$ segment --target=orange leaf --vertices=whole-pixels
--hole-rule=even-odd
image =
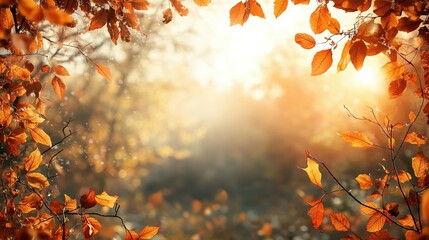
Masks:
[[[83,232],[85,236],[85,239],[92,239],[94,235],[95,235],[99,232],[102,227],[101,223],[96,219],[88,216],[89,215],[85,215],[83,218],[82,216]]]
[[[135,231],[131,230],[127,231],[126,230],[126,235],[125,240],[139,240],[139,236]]]
[[[410,20],[409,17],[403,17],[399,19],[397,27],[398,30],[403,31],[408,33],[413,31],[420,27],[419,26],[422,22],[421,18],[414,21]]]
[[[335,229],[335,230],[340,231],[348,231],[350,228],[350,223],[345,215],[341,213],[331,213],[330,216],[331,222]]]
[[[133,0],[131,3],[134,9],[141,10],[148,10],[149,2],[146,0]]]
[[[411,179],[411,175],[403,170],[399,170],[401,171],[398,171],[398,174],[400,183],[404,183],[410,181]],[[393,179],[397,179],[396,175],[393,175]]]
[[[382,231],[377,231],[373,233],[368,236],[367,240],[392,240],[391,236],[390,235],[389,231],[385,230],[380,230]]]
[[[310,25],[312,30],[315,34],[319,34],[325,31],[328,27],[330,22],[331,16],[329,10],[326,5],[319,5],[316,9],[310,16]]]
[[[147,226],[146,226],[140,231],[139,235],[140,239],[150,239],[156,235],[158,233],[159,227]]]
[[[16,156],[19,155],[19,146],[24,143],[26,142],[26,135],[24,129],[20,128],[15,128],[7,137],[7,142],[8,150],[11,154]]]
[[[244,3],[240,1],[230,9],[230,26],[232,26],[238,24],[244,24],[243,19],[245,14],[246,8],[245,4]]]
[[[37,148],[32,152],[30,153],[29,157],[24,159],[24,168],[27,172],[36,170],[39,166],[42,161],[42,157],[40,152],[38,148]]]
[[[341,29],[340,23],[339,23],[337,19],[331,17],[330,20],[330,21],[327,28],[330,33],[335,34],[339,33]]]
[[[405,70],[405,65],[398,62],[387,62],[381,69],[381,71],[387,80],[395,80],[401,77]]]
[[[322,224],[324,216],[324,212],[325,212],[324,206],[322,202],[319,202],[319,203],[313,206],[308,212],[308,214],[311,216],[311,220],[312,224],[316,229]]]
[[[49,65],[43,65],[41,68],[41,72],[46,73],[51,71],[51,69]]]
[[[74,24],[75,24],[73,17],[67,13],[55,7],[56,8],[52,8],[46,9],[48,8],[43,8],[43,12],[47,20],[53,24],[57,25],[66,26],[71,26]]]
[[[314,38],[310,35],[305,33],[297,33],[295,36],[295,42],[301,46],[302,48],[306,49],[310,49],[314,47],[316,43]]]
[[[373,215],[376,211],[376,210],[369,208],[365,206],[362,205],[359,207],[362,213],[366,215]],[[365,205],[372,207],[376,209],[378,209],[378,206],[373,202],[365,202]]]
[[[188,10],[184,5],[183,7],[181,0],[170,0],[170,1],[175,9],[179,14],[181,16],[185,16],[187,15],[189,11]]]
[[[310,1],[311,0],[292,0],[292,1],[294,4],[295,5],[299,4],[308,5]]]
[[[345,141],[349,143],[354,147],[371,147],[374,145],[373,144],[366,135],[360,132],[356,131],[347,131],[343,132],[338,132],[338,135]]]
[[[257,17],[265,18],[265,16],[261,6],[256,0],[249,0],[250,6],[250,14],[254,16],[259,16]]]
[[[390,12],[390,14],[386,15],[381,18],[381,23],[385,31],[387,31],[391,29],[396,27],[398,24],[398,19],[395,13],[394,12]]]
[[[425,191],[422,196],[421,203],[421,207],[422,219],[425,223],[429,223],[429,191]]]
[[[373,183],[370,176],[366,174],[359,174],[355,179],[359,184],[361,189],[365,190],[371,188],[373,185]]]
[[[106,25],[108,16],[108,10],[106,9],[101,9],[101,10],[95,13],[91,20],[91,22],[89,28],[90,31],[93,30],[101,28],[105,25]]]
[[[407,135],[404,141],[411,144],[420,145],[424,145],[426,142],[424,136],[418,133],[414,132],[412,132]]]
[[[415,113],[412,111],[410,111],[408,116],[409,118],[410,123],[411,123],[415,121],[416,117]]]
[[[35,188],[39,189],[43,189],[50,185],[48,180],[43,174],[39,173],[28,173],[26,174],[26,178],[27,180],[29,185]]]
[[[110,208],[113,208],[115,203],[117,202],[118,197],[117,195],[113,195],[111,196],[105,192],[103,190],[102,194],[98,195],[95,196],[95,201],[96,201],[98,205],[102,206],[106,206]]]
[[[171,8],[169,8],[163,11],[163,22],[164,24],[168,24],[170,21],[171,23],[171,21],[173,17]]]
[[[405,239],[408,240],[419,240],[420,236],[420,234],[416,232],[411,230],[407,230],[405,233]]]
[[[364,61],[366,57],[367,52],[367,48],[365,44],[362,40],[360,40],[353,43],[349,51],[351,61],[357,71],[358,71],[362,68]]]
[[[98,73],[102,76],[109,81],[112,81],[112,76],[109,68],[101,64],[99,64],[95,63],[96,68]]]
[[[275,0],[274,3],[274,14],[277,19],[287,8],[288,4],[288,2],[290,0]]]
[[[324,73],[331,67],[332,63],[332,50],[330,49],[326,49],[328,50],[322,50],[316,53],[313,58],[312,63],[312,69],[311,74],[312,76],[316,76]]]
[[[23,213],[28,213],[36,209],[40,209],[43,205],[42,198],[37,195],[36,193],[32,193],[32,194],[25,196],[18,204],[18,209]]]
[[[412,166],[414,173],[414,175],[418,178],[424,176],[429,168],[429,159],[422,153],[424,152],[418,152],[415,157],[412,158]]]
[[[211,0],[194,0],[194,1],[198,6],[202,6],[203,7],[208,6],[211,2]]]
[[[407,86],[407,82],[402,78],[401,78],[390,82],[388,90],[389,94],[389,98],[392,99],[396,98],[402,95],[405,90]]]
[[[18,5],[18,9],[21,14],[27,19],[31,21],[35,21],[37,22],[42,20],[44,16],[41,8],[34,0],[20,0]]]
[[[307,158],[307,166],[306,168],[302,168],[307,174],[311,182],[315,185],[322,189],[323,189],[321,181],[321,174],[319,170],[319,164],[315,161],[310,158]]]
[[[67,194],[64,194],[65,200],[65,206],[64,208],[69,211],[71,211],[77,209],[77,200],[75,199],[70,198]]]
[[[376,232],[380,231],[383,227],[385,223],[386,219],[386,217],[379,212],[375,212],[368,220],[366,227],[367,231],[370,232]]]
[[[51,83],[54,91],[56,95],[61,99],[59,100],[63,100],[65,95],[66,90],[66,86],[62,80],[59,77],[55,76],[54,77]]]
[[[13,64],[10,68],[10,72],[11,71],[13,77],[18,79],[25,80],[30,80],[30,71],[25,68],[22,68],[18,66],[14,65]]]
[[[30,129],[30,132],[29,130],[31,136],[35,142],[48,146],[52,146],[51,140],[49,136],[43,130],[39,128],[32,128],[34,129]]]
[[[56,74],[62,76],[70,76],[70,75],[67,70],[66,68],[61,65],[57,65],[53,67],[53,69],[55,73]]]
[[[350,61],[350,55],[349,53],[351,45],[351,41],[349,39],[344,46],[344,48],[343,48],[340,61],[338,63],[337,68],[337,72],[339,72],[345,70]]]
[[[94,207],[97,203],[95,199],[95,192],[91,189],[89,189],[88,192],[88,194],[85,194],[81,196],[80,201],[81,207],[86,208],[86,209]]]
[[[414,222],[412,216],[409,214],[406,215],[402,217],[403,218],[398,219],[398,222],[404,226],[410,227],[414,227]]]

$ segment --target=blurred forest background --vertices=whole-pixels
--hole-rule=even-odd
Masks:
[[[61,175],[57,181],[57,187],[75,197],[86,192],[88,187],[100,192],[104,190],[120,196],[121,211],[128,225],[152,224],[160,226],[160,233],[154,239],[331,239],[336,237],[314,231],[307,214],[307,194],[315,190],[300,167],[305,166],[305,150],[309,150],[316,156],[326,162],[345,184],[352,187],[358,185],[353,179],[356,174],[364,171],[375,174],[381,169],[373,169],[374,162],[383,162],[383,153],[378,150],[353,149],[338,138],[337,131],[350,130],[367,130],[369,125],[349,118],[343,104],[358,116],[368,114],[371,106],[381,116],[388,115],[397,121],[414,107],[408,98],[387,102],[386,82],[377,75],[380,59],[369,59],[364,70],[360,74],[350,68],[341,74],[331,71],[321,77],[310,77],[311,55],[294,43],[293,38],[298,29],[309,32],[308,20],[297,16],[310,8],[296,6],[279,19],[252,19],[243,27],[228,27],[228,3],[215,2],[208,8],[194,8],[188,18],[174,17],[174,24],[162,25],[161,7],[155,9],[151,16],[142,19],[144,35],[134,34],[132,43],[113,46],[105,30],[78,36],[81,44],[91,43],[86,49],[92,58],[108,66],[113,73],[114,83],[109,83],[94,74],[96,70],[78,58],[70,62],[68,49],[60,49],[58,55],[65,55],[63,65],[75,70],[67,83],[68,91],[64,101],[57,101],[54,95],[47,111],[48,125],[60,130],[70,118],[69,128],[77,133],[59,146],[64,149],[56,163]],[[329,199],[336,210],[352,213],[358,208],[343,195]],[[111,239],[122,229],[113,222],[103,225],[102,238]],[[59,133],[48,133],[56,140],[63,136]],[[354,18],[350,16],[343,20],[353,22]],[[383,141],[381,135],[370,137]],[[53,187],[52,195],[60,193]],[[322,230],[330,233],[329,225]],[[327,185],[334,183],[326,178]]]

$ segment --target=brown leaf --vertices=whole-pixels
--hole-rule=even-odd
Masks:
[[[312,30],[315,34],[319,34],[325,31],[328,27],[330,22],[331,16],[329,10],[326,5],[319,5],[316,9],[310,16],[310,25]]]
[[[56,214],[60,214],[62,213],[64,208],[64,204],[63,204],[60,202],[56,200],[55,200],[51,202],[49,206],[49,209]]]
[[[316,44],[315,40],[311,35],[304,33],[297,33],[295,36],[295,42],[301,46],[302,48],[307,49],[312,49],[315,45]]]
[[[89,189],[87,194],[82,195],[80,199],[80,203],[81,207],[85,208],[86,209],[94,207],[97,203],[95,199],[95,192],[91,189]]]
[[[364,134],[360,132],[356,131],[345,131],[343,132],[338,132],[338,135],[345,141],[352,144],[350,145],[353,147],[373,147],[373,144],[368,137]]]
[[[98,73],[102,76],[109,81],[112,81],[112,76],[109,68],[101,64],[99,64],[95,63],[96,68]]]
[[[429,223],[429,191],[425,191],[422,196],[421,203],[421,218],[426,224]]]
[[[359,174],[355,179],[359,184],[361,189],[366,190],[372,187],[373,185],[373,183],[370,176],[366,174]]]
[[[232,26],[238,24],[243,25],[244,23],[243,19],[245,14],[246,8],[245,4],[244,3],[240,1],[230,9],[230,26]]]
[[[319,164],[315,161],[310,158],[307,158],[307,166],[306,168],[302,168],[307,174],[311,182],[315,185],[322,189],[323,189],[321,181],[321,174],[319,170]]]
[[[63,100],[65,95],[66,90],[66,86],[62,80],[59,77],[55,76],[54,77],[51,83],[54,91],[56,95],[61,99],[59,100]]]
[[[39,166],[42,161],[43,160],[40,152],[38,148],[37,148],[32,152],[30,153],[29,157],[24,159],[24,169],[28,172],[36,170]]]
[[[425,156],[423,152],[418,152],[415,157],[412,158],[412,166],[414,173],[414,175],[418,178],[424,176],[429,168],[429,159]]]
[[[323,203],[320,201],[320,202],[309,209],[308,213],[311,217],[311,220],[312,224],[316,230],[322,224],[324,216],[324,213],[325,211]]]
[[[407,85],[407,82],[402,78],[398,79],[397,79],[390,82],[388,90],[390,99],[394,99],[402,95],[406,89]]]
[[[384,208],[389,214],[395,217],[397,217],[399,214],[399,204],[394,202],[392,202],[387,204],[386,204]]]
[[[391,10],[391,1],[389,0],[375,0],[374,5],[374,13],[381,17],[385,15],[385,14]]]
[[[369,232],[376,232],[380,231],[383,227],[385,223],[386,219],[386,217],[379,212],[375,212],[368,220],[366,227],[366,230]]]
[[[134,9],[141,10],[148,10],[148,6],[150,5],[148,1],[146,0],[134,0],[131,2]],[[206,0],[195,0],[198,1],[208,1]]]
[[[62,76],[70,76],[70,75],[67,70],[66,68],[61,65],[57,65],[53,67],[53,69],[55,73],[56,74]]]
[[[86,239],[91,239],[99,232],[102,227],[101,223],[96,219],[88,216],[89,215],[86,215],[82,217],[83,234],[84,233]]]
[[[367,52],[367,48],[365,44],[362,40],[360,40],[353,43],[349,51],[351,61],[357,71],[358,71],[363,67],[364,61],[366,57]]]
[[[407,230],[405,233],[405,239],[408,240],[419,240],[420,234],[416,232],[411,230]]]
[[[51,70],[50,66],[45,64],[45,66],[44,64],[41,68],[41,72],[43,73],[47,73],[51,71]]]
[[[26,178],[27,180],[29,185],[35,188],[39,189],[43,189],[49,186],[49,182],[48,180],[43,174],[39,173],[28,173],[26,174]]]
[[[397,27],[397,29],[401,31],[409,33],[415,30],[419,27],[422,22],[421,18],[414,21],[411,20],[407,17],[402,17],[401,19],[400,17]]]
[[[95,196],[95,201],[96,201],[98,205],[102,206],[106,206],[112,209],[117,201],[118,197],[117,195],[113,195],[111,196],[105,192],[103,190],[102,194],[98,195]]]
[[[419,133],[414,132],[410,132],[406,137],[404,141],[411,144],[420,145],[424,145],[426,142],[424,136]]]
[[[24,143],[26,142],[26,135],[24,129],[20,128],[15,128],[7,137],[7,142],[8,150],[11,154],[15,156],[19,155],[19,146]]]
[[[325,49],[327,50],[322,50],[316,53],[313,58],[312,63],[311,75],[314,76],[320,75],[326,72],[331,66],[333,61],[332,58],[332,50],[330,49]]]
[[[343,48],[340,61],[338,63],[337,68],[337,72],[339,72],[345,70],[350,61],[350,55],[349,53],[351,45],[351,41],[349,39],[344,46],[344,48]]]
[[[153,226],[146,226],[140,231],[139,235],[140,239],[150,239],[156,235],[158,233],[159,227]]]
[[[39,128],[34,128],[29,130],[31,136],[35,142],[48,146],[52,146],[51,140],[49,136],[43,130]]]
[[[171,8],[169,8],[163,11],[163,23],[166,24],[167,24],[172,21],[173,17]]]
[[[396,27],[398,24],[398,19],[396,15],[392,10],[390,13],[386,15],[381,18],[381,23],[385,31],[387,31],[391,29]]]
[[[275,0],[274,3],[274,14],[277,19],[287,8],[288,4],[288,2],[290,0]]]
[[[101,28],[107,23],[108,13],[109,13],[107,9],[101,9],[101,10],[95,13],[91,20],[91,22],[89,28],[90,31],[93,30]]]
[[[345,215],[341,213],[331,213],[330,216],[331,222],[335,229],[335,230],[340,231],[346,231],[350,230],[350,223]]]

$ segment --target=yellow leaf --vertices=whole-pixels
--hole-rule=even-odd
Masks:
[[[39,173],[27,173],[26,176],[28,183],[31,186],[38,189],[43,189],[50,185],[49,184],[48,180],[43,174]]]
[[[373,185],[373,183],[369,175],[365,174],[359,174],[355,179],[359,184],[361,189],[365,190],[371,188]]]
[[[277,19],[286,9],[288,5],[288,0],[275,0],[274,3],[274,14]]]
[[[404,226],[409,227],[414,227],[414,222],[412,216],[409,214],[408,214],[404,216],[397,221]]]
[[[112,81],[112,76],[109,68],[101,64],[97,64],[96,62],[95,66],[96,65],[97,72],[102,76],[109,81]]]
[[[322,189],[323,189],[321,181],[321,174],[319,170],[319,164],[315,161],[310,158],[307,158],[307,166],[306,168],[302,168],[307,174],[311,182],[315,185]]]
[[[404,72],[405,72],[405,65],[398,62],[387,62],[381,69],[381,71],[385,78],[385,79],[390,81],[395,80],[401,77]]]
[[[426,142],[424,136],[418,133],[414,132],[412,132],[407,135],[404,141],[411,144],[420,145],[424,145]]]
[[[337,68],[337,72],[339,72],[345,70],[350,61],[350,55],[349,53],[351,45],[351,41],[349,39],[344,46],[344,48],[343,48],[340,61],[338,63]]]
[[[150,239],[156,235],[158,233],[159,227],[147,226],[140,231],[139,235],[140,239]]]
[[[75,199],[70,198],[67,194],[64,194],[65,200],[65,206],[64,208],[69,211],[73,211],[73,210],[77,209],[77,200]]]
[[[43,130],[39,128],[32,128],[34,129],[30,129],[30,132],[29,130],[31,136],[35,142],[48,146],[52,146],[51,140],[49,136]]]
[[[360,132],[356,131],[347,131],[343,132],[338,132],[338,135],[345,141],[349,143],[354,147],[372,147],[373,145],[372,143],[366,135]]]
[[[113,195],[111,196],[105,192],[103,190],[102,194],[98,195],[95,196],[95,199],[98,205],[102,206],[106,206],[110,208],[113,208],[115,203],[117,202],[118,197],[117,195]]]
[[[325,73],[331,66],[333,61],[332,58],[332,50],[330,49],[325,49],[327,50],[322,50],[316,53],[313,58],[312,63],[311,74],[312,76],[316,76]]]
[[[386,219],[386,217],[379,212],[375,212],[368,220],[366,227],[366,228],[368,232],[375,232],[380,231],[383,227],[385,223]]]
[[[39,166],[42,161],[42,157],[40,152],[38,148],[37,148],[32,152],[30,153],[29,157],[24,159],[24,169],[28,172],[36,170]]]
[[[400,170],[399,172],[398,170],[398,174],[400,183],[404,183],[411,180],[411,175],[403,170]],[[396,175],[393,175],[393,179],[397,180],[397,179]]]
[[[414,112],[412,111],[410,111],[409,115],[408,115],[410,123],[414,122],[416,118],[416,116]]]

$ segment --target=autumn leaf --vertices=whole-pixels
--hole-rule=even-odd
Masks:
[[[55,7],[56,8],[43,8],[43,12],[47,20],[53,24],[63,26],[73,26],[71,25],[75,24],[74,19],[72,16],[65,12]]]
[[[50,72],[51,70],[51,69],[49,65],[43,65],[41,68],[41,72],[46,73]]]
[[[385,224],[386,218],[384,215],[379,212],[375,212],[368,220],[366,227],[366,230],[369,232],[376,232],[381,230]]]
[[[374,145],[373,144],[366,135],[360,132],[356,131],[347,131],[343,132],[338,132],[338,135],[345,141],[352,144],[351,145],[351,146],[356,147],[371,147]]]
[[[110,208],[113,208],[115,203],[117,202],[118,197],[117,195],[113,195],[111,196],[105,192],[103,190],[102,194],[98,195],[95,196],[95,201],[96,201],[98,205],[102,206],[106,206]]]
[[[250,14],[254,16],[259,16],[257,17],[265,18],[265,15],[261,6],[260,3],[255,0],[249,0],[250,8]]]
[[[146,0],[133,0],[131,3],[134,9],[141,10],[148,10],[148,6],[150,5],[148,1]],[[202,1],[208,1],[206,0],[199,0]]]
[[[315,45],[316,44],[315,40],[311,35],[304,33],[297,33],[295,36],[295,42],[301,46],[302,48],[307,49],[312,49]]]
[[[331,17],[327,28],[330,33],[334,34],[338,34],[340,32],[341,28],[339,21],[336,19]]]
[[[101,223],[96,219],[88,216],[89,215],[86,215],[82,217],[82,220],[83,232],[85,236],[85,239],[90,239],[94,237],[100,230],[102,227]]]
[[[29,130],[31,136],[35,142],[48,146],[52,146],[51,140],[49,136],[43,130],[39,128],[34,128]]]
[[[109,68],[101,64],[99,64],[95,63],[96,68],[98,73],[102,76],[109,81],[112,81],[112,76]]]
[[[55,73],[56,74],[60,76],[70,76],[70,75],[66,68],[61,65],[57,65],[53,67],[53,69]]]
[[[171,22],[173,17],[171,8],[169,8],[163,11],[163,23],[165,24],[169,24],[167,23]]]
[[[411,179],[411,175],[407,172],[403,170],[399,170],[401,171],[398,171],[399,181],[400,183],[404,183],[410,181]],[[396,174],[395,176],[394,174],[393,179],[397,180]]]
[[[33,0],[20,0],[18,5],[18,9],[21,14],[27,19],[31,21],[35,21],[37,22],[42,20],[44,16],[41,7]]]
[[[350,61],[350,55],[349,53],[351,45],[351,41],[349,39],[344,46],[342,52],[340,61],[338,63],[337,68],[337,72],[339,72],[345,70]]]
[[[348,231],[350,228],[350,223],[345,215],[341,213],[331,213],[330,216],[331,222],[335,229],[335,230],[340,231]]]
[[[170,0],[170,1],[172,4],[174,8],[179,14],[181,16],[187,16],[189,11],[186,7],[182,5],[182,1],[180,0]]]
[[[418,145],[424,145],[426,142],[424,136],[419,133],[413,132],[412,132],[408,134],[407,135],[404,141],[411,144]]]
[[[43,189],[49,186],[49,182],[48,180],[43,174],[39,173],[27,173],[26,176],[27,181],[30,186],[39,189]]]
[[[403,72],[404,74],[405,68],[404,64],[403,64],[396,62],[389,62],[382,66],[381,71],[384,76],[385,76],[386,80],[392,81],[390,80],[395,80],[402,77]]]
[[[365,44],[362,40],[360,40],[353,43],[349,51],[351,61],[357,71],[359,71],[363,66],[363,64],[367,54],[367,48]]]
[[[108,13],[109,11],[106,9],[102,9],[95,13],[91,20],[91,22],[89,28],[90,31],[93,30],[101,28],[107,23]]]
[[[424,176],[429,168],[429,159],[422,153],[424,152],[418,152],[415,157],[412,158],[412,166],[414,173],[414,175],[418,178]]]
[[[412,111],[410,111],[408,115],[410,123],[413,123],[415,121],[416,117],[415,113]]]
[[[311,220],[312,224],[316,230],[322,224],[324,216],[324,213],[325,211],[323,203],[321,201],[309,209],[308,213],[311,217]]]
[[[65,205],[60,202],[56,200],[52,201],[49,205],[49,208],[53,213],[57,214],[61,214],[63,211]]]
[[[370,208],[363,205],[362,205],[359,207],[361,211],[363,214],[371,216],[372,215],[376,212],[378,211],[374,210],[374,209],[379,209],[377,208],[379,207],[375,204],[377,203],[371,202],[365,202],[365,205],[372,207]],[[373,210],[372,208],[374,208]]]
[[[429,191],[425,191],[422,196],[421,203],[421,213],[422,219],[426,224],[429,223]]]
[[[55,76],[54,76],[51,83],[54,91],[56,95],[61,99],[59,100],[63,100],[65,95],[66,90],[66,86],[62,80],[59,77]]]
[[[403,17],[399,19],[397,26],[396,26],[398,30],[409,33],[415,30],[419,27],[422,22],[421,18],[414,21],[410,20],[409,17]]]
[[[95,192],[91,189],[89,189],[87,194],[82,195],[80,199],[80,203],[81,207],[86,208],[86,209],[94,207],[97,203],[95,199]]]
[[[404,216],[399,219],[398,218],[398,222],[404,226],[409,227],[414,227],[414,222],[413,217],[409,214],[408,214]]]
[[[332,50],[330,49],[325,49],[327,50],[322,50],[316,53],[313,58],[312,63],[311,76],[316,76],[325,73],[331,66],[333,61],[332,58]]]
[[[392,99],[396,98],[402,95],[405,90],[407,86],[407,85],[406,81],[402,78],[401,78],[390,82],[388,90],[389,94],[389,98]]]
[[[23,213],[28,213],[34,210],[39,209],[43,206],[42,198],[37,194],[36,193],[32,193],[32,194],[26,196],[22,198],[22,199],[18,204],[18,209]]]
[[[32,152],[30,153],[29,157],[24,159],[24,169],[28,172],[36,170],[40,165],[40,164],[42,161],[42,157],[40,152],[38,148],[37,148]]]
[[[367,240],[392,240],[392,239],[388,230],[380,230],[382,231],[377,231],[373,233],[368,236]]]
[[[10,70],[12,74],[13,77],[18,79],[25,80],[30,80],[30,71],[28,69],[19,67],[20,66],[12,65],[10,68]]]
[[[159,227],[150,226],[146,226],[140,231],[139,235],[140,239],[150,239],[156,235],[158,233]]]
[[[139,240],[139,236],[135,231],[131,230],[127,231],[126,230],[126,235],[125,240]]]
[[[381,19],[381,23],[385,31],[387,31],[393,28],[397,27],[398,23],[399,22],[397,17],[395,13],[393,11],[388,14],[382,17]]]
[[[302,168],[307,174],[311,182],[315,185],[322,189],[323,189],[321,181],[321,174],[319,170],[319,164],[315,161],[310,158],[307,158],[307,166],[306,168]]]
[[[373,183],[370,176],[366,174],[359,174],[355,179],[359,184],[361,189],[366,190],[372,187],[373,185]]]
[[[195,3],[199,6],[203,7],[208,6],[211,2],[211,0],[194,0]]]
[[[241,1],[240,1],[230,9],[230,26],[236,25],[237,24],[241,24],[241,26],[244,22],[243,23],[243,18],[245,14],[246,8],[245,4]]]
[[[319,5],[316,9],[310,16],[310,25],[312,30],[315,34],[319,34],[325,31],[328,27],[330,22],[331,16],[329,10],[326,5]]]
[[[292,1],[294,4],[295,5],[299,4],[308,5],[310,1],[311,0],[292,0]]]
[[[287,8],[288,4],[288,2],[290,0],[275,0],[274,3],[274,14],[277,19]]]
[[[419,240],[420,236],[420,234],[416,232],[411,230],[407,230],[405,233],[405,239],[408,240]]]
[[[69,211],[73,211],[73,210],[77,209],[77,200],[75,199],[73,199],[66,194],[64,194],[65,200],[65,206],[64,208]]]

